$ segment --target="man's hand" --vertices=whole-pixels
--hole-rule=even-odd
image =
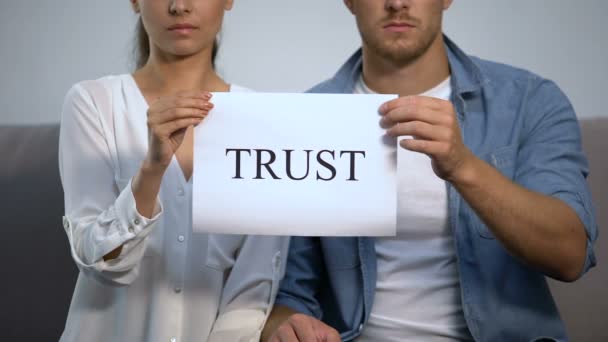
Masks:
[[[296,313],[290,316],[284,321],[280,325],[271,336],[268,340],[268,342],[341,342],[340,336],[336,330],[317,319],[307,315]]]
[[[401,140],[399,145],[408,150],[424,153],[431,158],[434,171],[439,177],[451,183],[469,205],[510,253],[525,263],[556,279],[567,281],[573,281],[579,277],[583,269],[586,256],[587,237],[583,223],[572,208],[558,198],[531,191],[512,181],[486,162],[478,158],[464,145],[453,105],[447,101],[421,96],[413,96],[399,98],[385,103],[380,108],[380,112],[383,116],[381,124],[390,136],[410,136],[414,138]]]
[[[448,181],[453,181],[459,178],[475,157],[471,151],[464,145],[454,108],[451,102],[430,97],[420,96],[406,96],[384,103],[379,110],[383,117],[381,121],[382,127],[387,129],[387,134],[394,137],[403,136],[410,136],[414,138],[401,140],[400,145],[405,149],[426,154],[431,158],[434,171],[438,177]]]

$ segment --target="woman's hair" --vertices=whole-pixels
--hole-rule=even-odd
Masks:
[[[135,48],[136,68],[138,69],[144,66],[147,62],[150,55],[150,48],[149,37],[146,31],[142,20],[140,16],[137,23],[136,32],[136,44]],[[212,64],[215,68],[215,61],[218,53],[219,47],[217,40],[215,40],[212,51]]]

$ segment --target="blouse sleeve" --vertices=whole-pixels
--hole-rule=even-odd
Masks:
[[[62,113],[59,144],[59,163],[61,179],[64,191],[65,206],[64,227],[68,237],[73,258],[81,272],[104,283],[114,285],[128,285],[137,277],[138,266],[146,247],[146,238],[154,228],[162,211],[161,204],[157,197],[153,219],[148,219],[138,213],[130,182],[121,191],[114,180],[114,167],[107,141],[101,126],[101,118],[93,97],[81,84],[76,84],[66,95]],[[105,261],[102,257],[122,245],[122,251],[116,259]]]
[[[218,316],[209,339],[210,342],[221,341],[259,341],[261,333],[267,318],[271,311],[278,291],[280,281],[284,273],[284,264],[282,260],[286,255],[289,243],[289,237],[261,236],[249,235],[243,237],[241,244],[237,251],[234,264],[228,276],[221,299]],[[222,237],[213,235],[210,239],[210,251],[212,252]]]

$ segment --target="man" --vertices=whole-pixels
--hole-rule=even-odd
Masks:
[[[596,263],[591,247],[598,233],[586,180],[587,164],[581,149],[579,126],[569,101],[554,83],[525,71],[467,56],[442,33],[442,14],[451,5],[451,0],[344,0],[346,5],[356,18],[363,46],[331,79],[311,89],[316,93],[397,93],[400,97],[378,108],[388,135],[398,139],[398,189],[397,236],[388,238],[292,238],[286,274],[263,335],[264,341],[462,341],[506,341],[567,340],[565,331],[544,277],[573,282]]]

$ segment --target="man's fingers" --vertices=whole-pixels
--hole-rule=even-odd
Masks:
[[[387,130],[387,134],[394,137],[401,136],[414,136],[420,139],[436,141],[449,141],[451,137],[451,130],[445,127],[433,125],[420,121],[412,121],[408,122],[402,122],[395,125]]]
[[[447,155],[449,152],[449,145],[448,143],[432,141],[427,140],[411,139],[404,139],[399,142],[400,146],[406,149],[411,151],[423,153],[430,156],[434,156],[438,157]]]
[[[336,330],[332,329],[327,335],[325,339],[325,342],[341,342],[341,338],[339,334]]]
[[[315,328],[319,333],[317,334],[323,342],[341,342],[341,338],[339,334],[335,329],[324,323],[320,321],[316,321],[315,324]]]
[[[453,112],[450,110],[451,102],[430,97],[418,96],[411,96],[409,97],[404,97],[393,100],[386,103],[381,107],[380,112],[383,116],[381,120],[382,127],[387,128],[398,122],[415,121],[413,120],[422,121],[432,124],[448,125],[450,121],[448,117]]]
[[[385,115],[396,108],[404,106],[408,101],[409,97],[399,97],[399,98],[388,101],[382,104],[379,109],[379,113],[383,115]]]
[[[341,338],[339,334],[335,329],[328,325],[318,320],[314,322],[314,328],[317,333],[316,334],[319,340],[325,342],[341,342]]]
[[[414,121],[420,121],[435,125],[443,125],[448,123],[446,118],[444,118],[442,114],[434,111],[428,108],[409,108],[401,107],[396,109],[395,109],[382,117],[380,123],[382,128],[389,128],[396,124],[396,123]]]
[[[438,110],[442,109],[447,101],[438,98],[423,96],[416,95],[412,96],[406,96],[391,100],[384,103],[380,106],[379,110],[380,114],[385,115],[396,108],[403,107],[409,108],[414,107],[419,107],[424,106],[434,110]]]
[[[313,324],[313,318],[301,314],[297,314],[291,316],[288,320],[295,332],[297,336],[299,341],[304,342],[317,342],[315,331]]]
[[[329,342],[341,342],[340,337],[336,330],[316,319],[312,317],[301,314],[294,314],[287,319],[275,332],[269,340],[271,342],[320,342],[324,341]]]
[[[297,337],[295,332],[291,325],[289,324],[284,323],[279,327],[274,335],[275,340],[273,341],[284,342],[300,342]]]

